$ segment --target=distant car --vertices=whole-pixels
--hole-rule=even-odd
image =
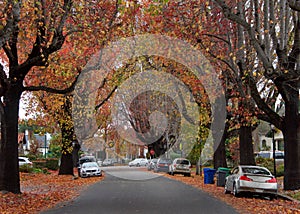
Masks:
[[[144,158],[137,158],[132,161],[130,161],[128,165],[130,166],[128,167],[137,166],[135,167],[143,166],[147,166],[148,164],[148,160]]]
[[[267,168],[263,167],[255,166],[248,166],[244,165],[242,166],[238,166],[233,169],[229,176],[226,177],[224,193],[233,193],[233,195],[237,197],[242,193],[253,193],[258,194],[267,195],[272,198],[276,197],[278,189],[278,184],[276,179]]]
[[[191,164],[189,160],[184,158],[175,158],[172,163],[169,167],[169,174],[173,175],[178,174],[183,174],[185,176],[191,176]]]
[[[149,171],[154,170],[154,168],[158,160],[157,158],[153,158],[155,159],[151,159],[149,163],[147,168]]]
[[[19,166],[26,165],[32,166],[33,163],[28,159],[30,158],[24,157],[20,157],[18,158],[19,160]]]
[[[80,170],[80,176],[83,177],[98,176],[102,176],[102,171],[96,162],[86,162],[82,164]]]
[[[266,158],[273,159],[273,151],[261,151],[256,154],[256,158],[260,157],[262,158]],[[276,163],[283,163],[284,161],[284,151],[282,151],[276,150],[275,153],[275,159]]]
[[[172,161],[171,159],[165,158],[159,158],[157,162],[157,163],[154,168],[154,172],[167,172],[168,174],[169,170],[169,166],[171,165]]]
[[[100,166],[102,166],[103,162],[104,161],[98,160],[97,159],[97,164]]]
[[[113,166],[114,164],[114,160],[112,159],[106,159],[102,162],[102,166]]]

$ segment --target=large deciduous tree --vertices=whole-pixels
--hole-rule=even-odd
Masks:
[[[25,87],[24,80],[28,73],[32,72],[34,67],[43,67],[47,66],[50,55],[60,50],[64,43],[67,36],[76,30],[69,18],[76,15],[74,8],[73,1],[68,0],[60,1],[53,1],[41,0],[39,1],[3,1],[4,7],[9,10],[13,7],[14,21],[12,33],[8,34],[8,38],[4,43],[1,50],[1,54],[8,61],[8,71],[6,74],[2,68],[1,77],[1,83],[5,83],[5,87],[1,95],[3,102],[1,102],[1,133],[0,156],[0,190],[16,193],[20,193],[19,169],[18,160],[18,145],[17,140],[19,103],[21,95],[25,90],[45,90],[56,93],[67,93],[72,87],[70,82],[63,85],[61,89],[49,88],[43,85],[44,79],[40,79],[40,84],[35,87]],[[34,77],[39,79],[39,75],[47,72],[47,68]],[[10,23],[11,16],[6,16],[6,23]]]
[[[81,8],[74,8],[76,11],[75,16],[72,20],[72,23],[80,27],[77,32],[66,38],[65,44],[60,51],[52,55],[49,61],[54,62],[47,67],[48,72],[43,74],[42,76],[45,81],[43,85],[53,88],[60,88],[65,82],[69,82],[78,77],[78,75],[92,55],[106,44],[107,40],[112,37],[112,27],[117,31],[119,25],[114,22],[118,11],[119,1],[103,2],[97,2],[81,2]],[[72,142],[77,142],[76,136],[74,132],[74,125],[72,115],[72,91],[69,93],[62,96],[51,93],[43,92],[38,92],[34,93],[34,99],[37,99],[41,105],[41,111],[53,117],[61,129],[62,137],[62,153],[59,174],[73,174],[73,160],[72,155],[76,154],[73,150],[74,148]],[[26,81],[28,85],[36,85],[40,84],[40,79],[32,78]],[[40,69],[37,73],[41,73]],[[105,19],[103,17],[105,13]]]
[[[284,188],[288,190],[300,189],[300,123],[299,108],[300,46],[300,14],[298,1],[290,1],[286,0],[278,1],[271,0],[265,1],[239,1],[243,6],[242,10],[238,10],[235,3],[219,0],[215,0],[222,9],[225,16],[234,23],[236,23],[243,27],[244,31],[248,37],[247,43],[256,53],[256,65],[254,69],[248,72],[249,87],[251,88],[251,95],[255,101],[259,109],[265,113],[259,117],[273,124],[282,131],[284,136],[285,162]],[[259,75],[263,76],[269,83],[274,85],[276,90],[281,96],[284,102],[285,111],[283,115],[277,114],[267,102],[269,100],[259,94],[261,87],[256,80]],[[241,12],[244,15],[240,16]]]

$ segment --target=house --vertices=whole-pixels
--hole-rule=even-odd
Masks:
[[[50,135],[47,133],[43,135],[35,134],[31,131],[29,130],[25,130],[25,131],[26,132],[18,133],[19,153],[21,155],[27,155],[29,152],[34,153],[40,154],[46,157],[47,154],[49,149],[50,139]]]
[[[273,143],[272,132],[271,128],[269,124],[263,121],[261,121],[261,123],[256,129],[253,133],[254,148],[254,152],[265,151],[273,151]],[[277,150],[284,151],[284,140],[282,132],[280,130],[276,129],[274,132],[274,134],[275,150]]]

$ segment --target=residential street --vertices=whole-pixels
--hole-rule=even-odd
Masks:
[[[43,213],[43,214],[82,213],[143,213],[192,213],[203,213],[207,214],[216,213],[237,213],[234,209],[222,202],[197,189],[174,180],[148,172],[139,168],[119,167],[108,167],[103,169],[105,170],[105,179],[102,181],[91,186],[76,199],[70,202],[66,205]]]

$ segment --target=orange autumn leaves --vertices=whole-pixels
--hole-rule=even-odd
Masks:
[[[94,177],[86,179],[79,178],[74,180],[73,176],[62,175],[58,176],[58,173],[54,171],[49,174],[42,174],[40,173],[36,174],[20,173],[21,188],[22,194],[0,193],[0,214],[8,214],[12,213],[16,214],[33,213],[37,213],[43,210],[48,209],[56,205],[61,202],[69,200],[79,195],[80,191],[89,185],[94,183],[103,179],[103,177]]]

